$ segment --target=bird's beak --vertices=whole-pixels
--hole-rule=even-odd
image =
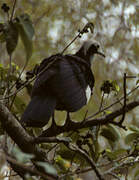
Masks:
[[[105,55],[102,53],[98,51],[97,54],[98,54],[105,58]]]

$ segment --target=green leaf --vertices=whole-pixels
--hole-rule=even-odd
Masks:
[[[34,158],[34,155],[32,154],[25,153],[21,151],[18,147],[14,147],[12,151],[12,153],[17,160],[22,163],[25,163],[30,161],[30,159]]]
[[[0,43],[2,43],[6,41],[6,37],[4,33],[1,33],[0,36]]]
[[[112,111],[107,110],[105,111],[104,111],[107,115],[112,113]]]
[[[116,80],[115,80],[113,81],[112,82],[112,90],[116,91],[117,92],[121,91],[120,90],[120,88]]]
[[[73,141],[72,140],[70,137],[69,137],[57,137],[57,139],[68,143]]]
[[[4,34],[6,41],[6,48],[9,55],[11,55],[15,49],[17,45],[18,39],[18,31],[14,23],[10,22],[11,23],[6,24],[4,30]]]
[[[78,163],[76,164],[81,164],[81,167],[85,167],[88,166],[88,162],[83,158],[85,157],[82,157],[82,155],[76,153],[76,154],[75,156],[75,152],[68,149],[64,144],[60,144],[60,147],[58,151],[57,149],[57,154],[61,156],[60,157],[64,158],[64,160],[68,160],[68,162],[71,161],[72,157],[73,158],[73,162]]]
[[[110,149],[106,149],[106,153],[108,157],[112,160],[116,159],[117,157]]]
[[[139,151],[139,145],[137,145],[136,148],[137,151]]]
[[[55,159],[57,165],[59,165],[62,169],[62,170],[66,171],[67,170],[71,167],[71,165],[70,161],[63,159],[59,154]]]
[[[138,136],[139,138],[139,133],[132,133],[128,134],[125,138],[125,143],[128,144],[132,142],[134,141],[132,140],[135,140]]]
[[[33,45],[32,40],[34,33],[34,29],[32,23],[28,14],[21,14],[23,15],[19,16],[16,18],[17,20],[16,24],[19,30],[19,31],[22,41],[23,42],[26,54],[26,57],[27,61],[28,61],[32,54],[33,49]]]
[[[135,180],[139,179],[139,169],[136,170],[138,171],[136,171],[134,176]]]
[[[91,132],[92,138],[91,138],[93,142],[92,147],[93,147],[92,151],[90,148],[90,154],[91,152],[94,161],[97,162],[98,159],[100,154],[99,151],[99,145],[98,140],[99,128],[100,130],[99,126],[94,126],[91,128]]]
[[[114,142],[118,141],[121,135],[120,134],[117,128],[114,126],[110,124],[108,125],[107,126],[107,127],[102,128],[101,133],[102,137],[103,135],[104,137],[112,142]]]
[[[0,68],[3,68],[3,64],[0,63]]]
[[[64,144],[60,144],[60,148],[57,152],[61,157],[66,159],[68,160],[72,159],[71,158],[74,154],[74,152],[68,149]]]
[[[18,111],[18,113],[23,113],[23,112],[25,109],[25,104],[22,99],[18,96],[16,96],[14,103],[14,104]]]
[[[139,134],[139,128],[137,126],[131,125],[130,124],[129,128],[131,131],[138,132]]]
[[[115,151],[111,151],[110,149],[106,149],[106,153],[108,157],[112,160],[114,160],[118,158],[120,156],[126,153],[126,150],[124,149],[119,149]]]
[[[55,175],[57,176],[57,172],[55,168],[51,165],[46,162],[37,162],[36,164],[44,168],[45,172],[50,174]]]

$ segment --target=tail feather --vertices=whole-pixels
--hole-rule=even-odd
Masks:
[[[26,109],[24,113],[21,118],[21,123],[24,124],[29,127],[42,127],[47,124],[49,120],[53,113],[56,106],[56,101],[54,97],[50,96],[34,96],[31,100]]]

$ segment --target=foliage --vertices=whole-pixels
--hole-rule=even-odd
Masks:
[[[1,50],[0,57],[0,94],[1,100],[8,108],[14,116],[19,120],[30,97],[30,91],[32,80],[26,85],[32,77],[26,80],[24,70],[33,69],[35,64],[39,63],[44,58],[56,53],[66,51],[65,53],[74,53],[83,40],[92,39],[99,42],[104,50],[106,58],[100,61],[95,61],[92,68],[95,76],[95,87],[92,98],[87,106],[83,108],[78,112],[71,115],[74,121],[79,122],[86,118],[91,119],[97,110],[97,117],[107,116],[119,108],[123,108],[124,102],[120,98],[124,96],[123,87],[123,75],[126,71],[127,76],[126,81],[126,92],[127,94],[138,86],[139,62],[138,64],[139,49],[138,36],[138,20],[139,22],[137,0],[131,1],[118,1],[112,0],[108,1],[104,0],[100,2],[96,1],[76,1],[72,0],[66,1],[62,0],[54,1],[47,0],[33,1],[2,1],[0,3],[1,8],[0,15],[0,46]],[[8,137],[4,135],[4,128],[0,125],[0,147],[3,141],[8,150],[6,154],[16,159],[16,161],[29,168],[35,166],[40,173],[45,173],[52,178],[71,179],[76,180],[81,178],[85,179],[89,179],[89,172],[93,169],[88,160],[83,154],[83,151],[95,164],[96,168],[98,168],[104,178],[118,179],[127,177],[130,179],[138,179],[139,173],[139,159],[139,134],[138,119],[139,113],[136,107],[132,112],[125,113],[124,124],[114,124],[110,123],[102,126],[95,126],[88,128],[84,128],[70,132],[64,132],[57,136],[56,142],[50,142],[40,143],[38,147],[42,148],[46,153],[47,161],[34,160],[34,154],[25,153],[18,149]],[[0,179],[5,179],[4,175],[3,168],[10,166],[22,177],[22,173],[18,171],[12,163],[8,165],[5,159],[2,163],[2,167],[0,170]],[[64,112],[60,113],[56,111],[56,123],[62,126],[65,123]],[[138,99],[139,91],[137,89],[128,96],[125,103]],[[39,136],[44,129],[27,129],[26,132],[32,136]],[[76,33],[79,33],[78,39],[65,49],[76,35]],[[85,34],[79,28],[86,27],[86,23],[88,28],[84,30]],[[111,119],[115,122],[120,122],[120,118]],[[26,179],[32,179],[31,174],[27,174]],[[11,171],[11,178],[14,171],[9,170],[5,170],[9,173]],[[112,104],[109,109],[102,110]],[[74,144],[74,148],[70,148],[70,144]],[[102,59],[98,55],[96,58]],[[114,104],[115,100],[119,102]],[[11,131],[17,131],[11,128]],[[85,172],[85,176],[81,175]],[[96,179],[94,173],[93,178]],[[49,122],[48,126],[52,125]],[[36,177],[40,176],[35,174]]]

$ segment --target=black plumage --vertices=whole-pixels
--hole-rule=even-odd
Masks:
[[[99,54],[105,56],[98,51],[99,46],[90,42],[85,42],[78,52],[72,55],[67,55],[57,54],[43,60],[38,69],[38,75],[34,84],[32,92],[31,100],[24,113],[22,116],[21,121],[23,123],[27,126],[38,127],[42,127],[47,124],[50,118],[53,114],[55,109],[58,110],[64,110],[68,112],[75,112],[87,104],[88,98],[85,91],[88,91],[90,96],[93,89],[94,83],[94,78],[93,74],[91,70],[91,60],[95,54]],[[49,68],[45,69],[49,64]]]

